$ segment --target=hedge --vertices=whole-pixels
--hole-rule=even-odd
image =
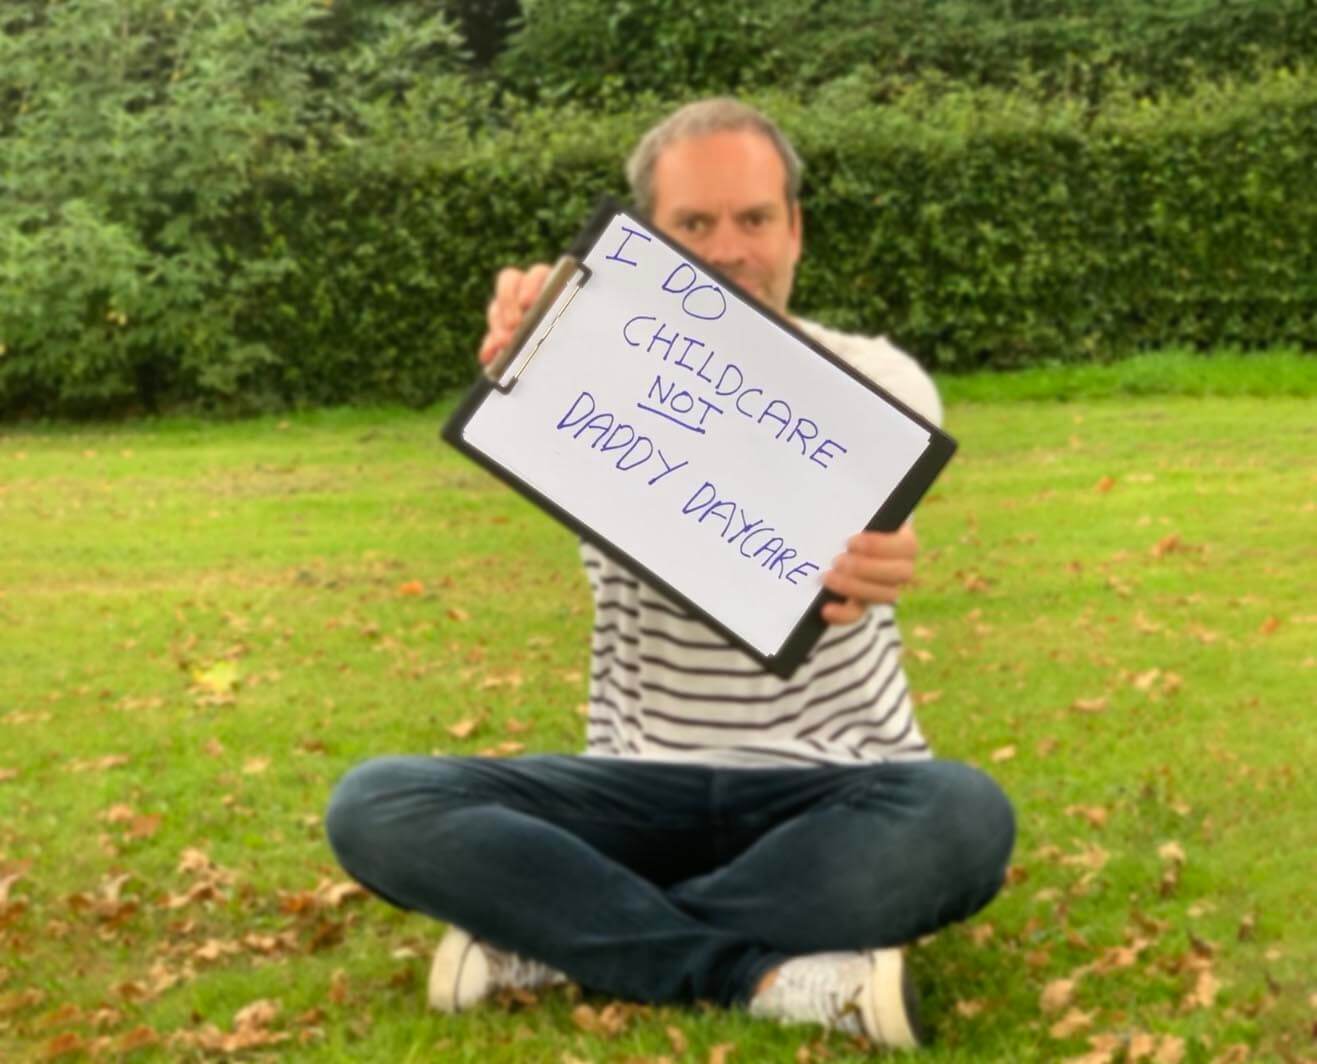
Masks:
[[[863,70],[805,102],[777,94],[754,97],[795,138],[806,161],[806,249],[794,304],[800,312],[843,328],[885,333],[933,367],[955,370],[1091,359],[1157,346],[1312,347],[1317,328],[1317,200],[1309,191],[1317,157],[1317,74],[1302,67],[1245,81],[1209,81],[1158,103],[1115,92],[1100,105],[1041,99],[1024,90],[913,89],[887,107],[870,102]],[[208,272],[190,298],[205,348],[190,348],[186,331],[161,336],[124,306],[133,294],[81,286],[78,334],[52,348],[39,333],[47,308],[65,296],[37,271],[5,273],[0,324],[0,411],[9,415],[189,403],[247,407],[389,401],[423,404],[470,379],[492,275],[500,264],[545,259],[561,247],[600,193],[622,194],[620,167],[625,149],[666,106],[646,97],[629,112],[599,115],[572,106],[512,109],[497,132],[430,128],[422,114],[404,114],[338,146],[271,152],[249,164],[246,183],[203,221]],[[93,212],[81,229],[48,228],[46,254],[139,278],[138,298],[163,281],[134,258],[143,249],[103,206],[70,204],[69,211]],[[59,243],[60,232],[96,235],[80,244]],[[223,309],[222,328],[206,326],[210,305]]]

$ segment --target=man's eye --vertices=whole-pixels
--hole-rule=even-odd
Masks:
[[[695,233],[702,232],[707,228],[707,224],[705,220],[700,218],[690,218],[682,221],[682,228],[688,232]]]

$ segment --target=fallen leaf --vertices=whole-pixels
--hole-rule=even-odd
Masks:
[[[1085,698],[1077,699],[1072,703],[1070,708],[1078,712],[1091,713],[1103,712],[1107,709],[1108,699],[1104,696],[1093,698]]]
[[[1117,483],[1115,479],[1109,475],[1104,475],[1099,479],[1094,488],[1097,493],[1102,494],[1108,493]]]
[[[229,660],[221,660],[210,666],[194,670],[192,676],[194,687],[204,694],[217,695],[226,695],[232,693],[238,682],[238,672],[236,664]]]
[[[253,757],[246,760],[243,767],[242,771],[244,775],[257,775],[265,773],[270,766],[271,760],[269,757]]]
[[[980,999],[974,999],[970,1000],[960,1000],[955,1003],[955,1010],[963,1018],[970,1019],[980,1014],[985,1009],[985,1002]]]
[[[990,760],[995,763],[1001,763],[1013,759],[1016,755],[1016,747],[1013,745],[1008,745],[994,750],[990,756]]]
[[[65,1032],[45,1043],[40,1050],[38,1060],[53,1060],[76,1055],[82,1055],[87,1047],[83,1037],[75,1032]]]
[[[1045,987],[1040,998],[1040,1008],[1046,1014],[1057,1013],[1071,1004],[1077,980],[1071,979],[1062,979],[1050,982]]]
[[[447,733],[456,739],[463,740],[471,736],[483,723],[484,714],[476,717],[463,719],[446,728]]]
[[[737,1050],[734,1043],[720,1043],[713,1046],[710,1050],[708,1058],[708,1064],[727,1064],[728,1057]]]
[[[665,1033],[672,1048],[673,1052],[679,1055],[683,1055],[687,1052],[688,1044],[686,1037],[681,1029],[673,1025],[670,1025],[665,1028]]]
[[[0,767],[0,782],[7,782],[16,779],[19,773],[17,769],[4,767]]]
[[[272,1023],[280,1009],[279,1002],[268,999],[259,999],[245,1006],[234,1015],[234,1029],[267,1027]]]
[[[398,595],[405,597],[412,597],[424,595],[424,584],[418,580],[413,580],[402,583],[398,586],[397,591]]]
[[[1169,841],[1158,847],[1158,855],[1163,862],[1182,865],[1186,862],[1185,852],[1177,841]]]
[[[456,607],[451,607],[446,611],[449,619],[459,623],[467,622],[470,618],[470,614],[466,611]]]
[[[1256,928],[1256,920],[1254,914],[1246,914],[1241,920],[1238,928],[1237,935],[1238,942],[1249,941],[1253,939]]]
[[[135,816],[125,833],[125,838],[134,840],[147,839],[156,834],[163,821],[163,816],[159,814]]]
[[[1210,969],[1204,969],[1198,973],[1193,990],[1181,1001],[1181,1011],[1190,1011],[1200,1008],[1211,1008],[1222,985]]]
[[[1165,536],[1152,547],[1150,552],[1154,558],[1160,558],[1170,553],[1183,549],[1184,545],[1179,535],[1173,533]]]
[[[1264,621],[1259,628],[1259,634],[1266,636],[1272,634],[1280,627],[1280,620],[1274,616],[1269,616]]]
[[[1108,812],[1105,808],[1098,806],[1091,806],[1073,805],[1065,808],[1066,815],[1079,817],[1098,829],[1104,827],[1108,819]]]
[[[1049,1029],[1050,1036],[1055,1039],[1063,1039],[1068,1038],[1091,1025],[1095,1016],[1095,1012],[1086,1012],[1072,1006],[1064,1017],[1052,1025]]]
[[[1181,1064],[1185,1056],[1186,1046],[1184,1038],[1173,1035],[1162,1035],[1152,1058],[1153,1064]]]
[[[158,1045],[160,1041],[159,1035],[151,1027],[141,1025],[120,1035],[115,1044],[116,1051],[121,1054],[127,1054],[141,1048]]]

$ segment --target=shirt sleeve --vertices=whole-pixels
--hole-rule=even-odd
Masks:
[[[891,343],[884,337],[867,337],[837,332],[802,320],[801,325],[832,351],[922,416],[937,426],[942,426],[943,407],[936,385],[914,358]]]

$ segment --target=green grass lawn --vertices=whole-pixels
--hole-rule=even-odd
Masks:
[[[333,781],[356,760],[383,752],[573,750],[581,744],[590,607],[571,536],[438,443],[439,411],[314,413],[238,423],[169,420],[145,425],[9,429],[0,442],[0,1059],[186,1058],[241,1049],[279,1059],[510,1061],[840,1061],[860,1058],[848,1041],[706,1010],[618,1009],[564,992],[450,1019],[425,1012],[422,991],[437,926],[343,890],[319,821]],[[901,607],[910,675],[935,749],[992,770],[1016,801],[1021,831],[1009,888],[985,913],[911,951],[938,1043],[927,1060],[1305,1060],[1317,1052],[1314,682],[1317,678],[1317,428],[1310,368],[1304,386],[1270,394],[1166,395],[1108,378],[1063,403],[1012,398],[1010,384],[950,381],[948,425],[962,449],[921,510],[922,578]],[[1014,396],[1040,394],[1026,374]]]

